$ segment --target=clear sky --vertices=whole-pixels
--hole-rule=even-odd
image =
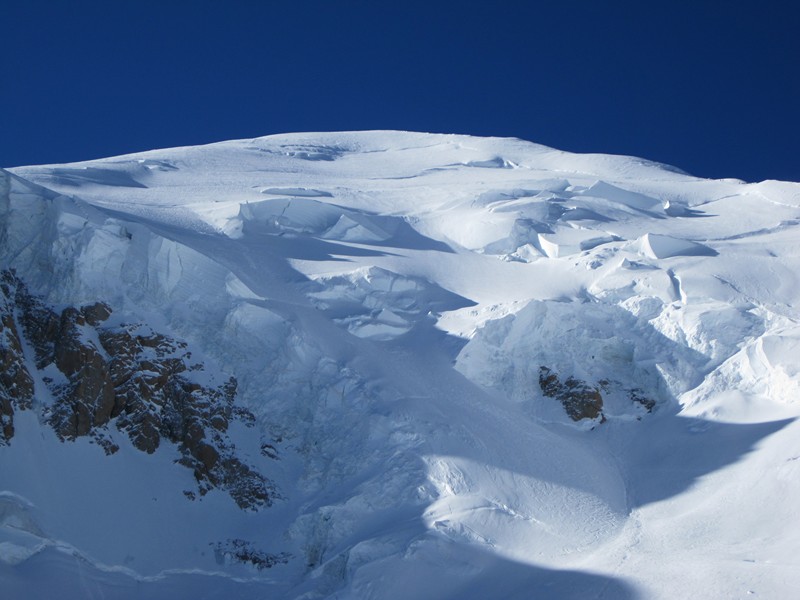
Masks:
[[[630,154],[670,163],[699,176],[800,180],[800,4],[788,1],[508,1],[501,2],[331,1],[80,1],[3,0],[0,12],[0,166],[76,161],[143,150],[295,131],[394,129],[518,137],[570,151]]]

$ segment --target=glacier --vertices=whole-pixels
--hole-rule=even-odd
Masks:
[[[567,153],[521,140],[389,131],[287,134],[134,154],[81,163],[0,169],[0,270],[3,274],[0,399],[0,575],[5,597],[130,598],[699,598],[788,597],[800,587],[798,504],[800,497],[800,309],[800,183],[699,179],[676,168],[633,157]]]

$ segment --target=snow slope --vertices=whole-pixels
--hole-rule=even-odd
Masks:
[[[207,598],[677,598],[791,597],[800,587],[798,399],[800,395],[800,183],[699,179],[667,166],[629,157],[570,154],[519,140],[397,132],[292,134],[157,151],[69,165],[25,167],[0,172],[0,269],[14,269],[30,290],[54,307],[105,301],[119,320],[142,323],[187,343],[211,374],[237,378],[239,399],[257,418],[256,426],[231,429],[236,446],[273,481],[279,496],[270,507],[245,512],[220,491],[189,501],[191,472],[176,464],[176,448],[139,453],[108,426],[121,451],[109,457],[84,437],[62,443],[32,410],[17,411],[15,436],[0,451],[0,580],[13,598],[44,597]],[[236,559],[230,539],[289,559],[264,570]],[[265,439],[278,457],[258,457]],[[566,407],[579,395],[577,414]]]

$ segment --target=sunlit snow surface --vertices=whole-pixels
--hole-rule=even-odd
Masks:
[[[240,397],[258,417],[258,432],[271,436],[280,457],[260,464],[282,495],[272,507],[245,513],[221,492],[191,502],[182,493],[191,475],[167,446],[150,456],[125,445],[111,457],[84,439],[62,443],[27,410],[17,414],[17,435],[0,452],[0,581],[3,597],[146,598],[787,598],[800,590],[800,425],[800,184],[699,179],[639,158],[565,153],[519,140],[392,132],[283,135],[145,153],[71,165],[16,168],[0,174],[2,268],[13,267],[33,291],[55,305],[106,301],[117,313],[186,340],[239,382]],[[540,366],[589,382],[610,381],[604,422],[572,422],[558,402],[541,394]],[[290,552],[289,563],[260,571],[216,557],[211,544],[227,538],[244,538],[269,552]],[[657,402],[651,414],[625,400],[625,391],[635,387]],[[236,443],[247,454],[253,433],[241,428]]]

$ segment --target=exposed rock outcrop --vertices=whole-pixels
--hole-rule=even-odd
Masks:
[[[112,413],[120,430],[127,432],[133,444],[146,453],[153,453],[163,440],[177,444],[183,455],[179,462],[192,469],[199,484],[201,495],[214,487],[226,489],[242,508],[253,508],[270,504],[273,492],[264,477],[237,458],[226,435],[230,422],[245,412],[241,407],[234,407],[237,384],[234,378],[217,387],[203,386],[192,379],[192,374],[202,370],[202,364],[189,365],[191,355],[185,343],[174,340],[137,325],[127,325],[99,332],[101,344],[110,357],[110,377],[115,389],[115,398]]]
[[[114,403],[115,393],[107,363],[96,343],[96,332],[87,322],[82,313],[73,307],[69,307],[62,310],[57,337],[53,340],[54,360],[56,367],[68,378],[68,383],[53,387],[58,400],[53,408],[50,421],[59,436],[63,438],[73,438],[89,434],[93,428],[105,425],[110,420]]]
[[[237,381],[232,377],[218,385],[208,384],[212,379],[201,363],[190,363],[192,356],[186,343],[156,332],[144,325],[107,325],[112,312],[110,307],[100,302],[79,308],[67,306],[59,313],[28,292],[24,284],[9,270],[1,274],[0,318],[3,322],[0,343],[0,443],[7,443],[14,435],[13,422],[14,410],[32,407],[34,381],[26,362],[17,320],[33,353],[36,371],[46,371],[48,375],[38,375],[49,390],[53,400],[41,406],[43,416],[63,441],[90,435],[109,454],[117,451],[119,447],[102,432],[109,423],[126,434],[137,449],[147,453],[154,453],[163,442],[177,445],[181,453],[180,464],[192,469],[202,495],[214,488],[225,490],[242,509],[257,509],[271,504],[276,491],[266,478],[240,459],[227,433],[232,420],[241,420],[251,426],[255,419],[245,408],[235,405]]]
[[[22,345],[16,322],[13,300],[14,294],[14,281],[10,272],[2,272],[0,276],[0,445],[7,444],[14,434],[14,425],[13,418],[15,409],[27,409],[31,407],[34,389],[34,383],[26,367]]]
[[[569,417],[574,421],[579,421],[583,419],[595,419],[599,417],[602,424],[605,420],[603,413],[603,399],[599,389],[571,376],[562,381],[557,374],[547,367],[541,366],[539,370],[539,385],[544,395],[557,400],[562,404]]]
[[[274,566],[278,564],[286,564],[292,556],[285,552],[278,554],[267,553],[257,549],[251,542],[236,538],[223,542],[212,544],[217,562],[221,564],[234,562],[250,565],[260,571]]]
[[[572,376],[563,379],[549,367],[539,366],[539,385],[544,396],[557,400],[561,403],[569,417],[574,421],[599,419],[599,423],[604,423],[608,417],[615,414],[614,409],[623,411],[627,416],[631,414],[630,406],[634,407],[633,414],[640,418],[643,414],[652,412],[657,404],[656,400],[639,387],[629,387],[622,382],[604,378],[592,384]]]
[[[656,406],[656,401],[652,398],[646,395],[644,391],[640,388],[634,388],[629,391],[629,397],[631,401],[642,406],[649,414]]]

